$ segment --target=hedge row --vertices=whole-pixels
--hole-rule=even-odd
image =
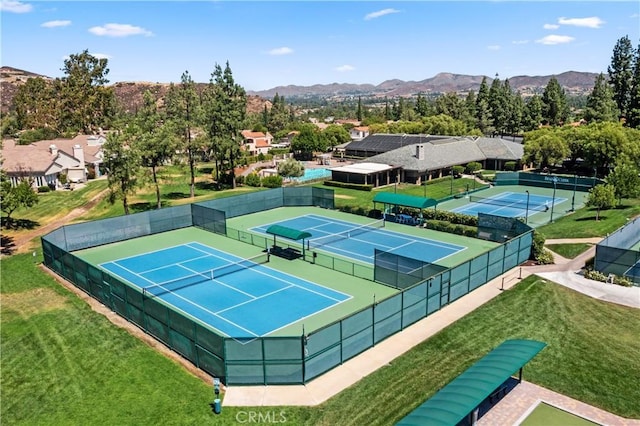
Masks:
[[[423,217],[427,220],[434,220],[450,222],[450,223],[478,227],[478,220],[477,216],[468,215],[441,210],[436,210],[428,209],[423,212]]]
[[[443,232],[445,232],[475,238],[477,237],[477,228],[475,227],[458,224],[453,224],[446,221],[434,220],[427,220],[424,225],[425,228]]]
[[[326,181],[325,180],[324,185],[328,186],[335,187],[350,189],[366,191],[372,191],[373,187],[372,185],[359,184],[351,183],[347,183],[335,181]]]

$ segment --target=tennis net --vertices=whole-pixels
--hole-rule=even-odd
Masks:
[[[251,268],[269,262],[269,253],[264,253],[259,255],[213,269],[172,280],[156,284],[143,288],[143,295],[150,297],[156,297],[168,293],[174,292],[180,289],[208,281],[212,281],[221,277],[227,275]]]
[[[527,209],[537,211],[544,211],[548,209],[549,205],[545,203],[529,203],[527,208],[527,203],[518,200],[514,200],[491,198],[485,198],[477,196],[469,196],[469,201],[476,203],[487,204],[510,207],[526,210]]]
[[[381,219],[371,223],[353,228],[342,232],[329,235],[308,241],[308,249],[312,249],[319,248],[328,244],[350,238],[368,232],[374,231],[385,226],[385,219]]]

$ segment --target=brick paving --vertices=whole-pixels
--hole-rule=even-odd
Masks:
[[[614,426],[640,426],[640,420],[627,419],[613,414],[552,391],[529,382],[523,381],[512,390],[476,422],[478,426],[513,425],[519,425],[541,401],[601,425]]]

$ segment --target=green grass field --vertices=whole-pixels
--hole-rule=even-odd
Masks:
[[[389,425],[397,421],[490,350],[507,338],[530,338],[545,341],[549,345],[525,368],[525,379],[626,417],[640,417],[640,393],[636,381],[640,366],[640,317],[637,310],[600,302],[537,278],[531,277],[389,364],[317,407],[234,408],[223,406],[223,413],[215,418],[208,405],[214,398],[211,387],[93,311],[82,301],[64,289],[35,265],[31,255],[18,255],[4,260],[0,265],[3,279],[0,283],[2,297],[1,338],[1,416],[5,424],[195,424],[211,423],[225,425],[238,425],[238,416],[249,411],[283,415],[291,425]]]
[[[552,244],[545,246],[550,250],[568,259],[572,259],[584,252],[592,246],[592,244],[584,243],[571,243],[567,244]]]
[[[574,426],[590,426],[598,424],[575,415],[568,412],[544,403],[540,403],[520,425],[523,426],[547,426],[551,425]]]

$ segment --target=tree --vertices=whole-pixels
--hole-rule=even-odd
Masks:
[[[15,210],[21,207],[29,208],[38,203],[39,199],[33,188],[31,179],[27,178],[20,179],[17,185],[13,186],[5,171],[0,169],[0,203],[1,211],[6,214],[4,220],[8,228],[12,226],[12,220],[11,216]]]
[[[525,114],[525,109],[524,102],[520,93],[518,91],[516,94],[510,97],[507,120],[507,132],[512,135],[520,133],[523,127],[524,116]],[[505,83],[509,81],[507,80]]]
[[[166,120],[162,120],[156,104],[155,100],[149,91],[146,91],[143,96],[143,104],[135,119],[138,133],[136,141],[136,148],[140,153],[142,165],[151,169],[152,177],[156,192],[157,208],[161,209],[161,199],[160,188],[157,176],[157,168],[170,159],[175,153],[177,146],[177,139],[171,122]]]
[[[508,100],[506,91],[496,73],[496,77],[492,82],[489,91],[488,101],[492,123],[495,132],[502,135],[506,132],[508,113],[507,109],[508,105]]]
[[[543,119],[542,110],[543,112],[543,107],[541,98],[537,95],[533,95],[527,102],[525,106],[523,121],[523,126],[524,130],[529,131],[538,129]]]
[[[140,156],[138,151],[135,146],[135,133],[134,126],[128,126],[124,125],[125,130],[119,130],[111,133],[107,136],[107,140],[103,146],[105,163],[106,163],[108,178],[108,184],[110,191],[109,201],[114,204],[117,199],[122,199],[124,213],[128,215],[130,212],[128,199],[130,195],[133,195],[140,183],[139,175],[140,165]]]
[[[587,99],[587,105],[585,110],[584,117],[587,122],[600,121],[617,121],[616,103],[615,103],[611,89],[606,80],[603,73],[601,73],[595,78],[594,87]]]
[[[81,131],[88,134],[100,127],[105,127],[115,112],[115,96],[112,88],[104,86],[109,82],[106,77],[109,72],[107,58],[98,59],[85,50],[81,53],[70,55],[68,59],[64,60],[64,66],[61,70],[66,74],[60,82],[61,120],[62,129],[72,131]]]
[[[640,195],[640,170],[637,164],[635,164],[626,157],[622,155],[618,160],[615,167],[612,171],[606,178],[606,182],[614,188],[615,195],[618,200],[618,204],[621,204],[622,198],[632,198]]]
[[[596,207],[597,211],[596,216],[596,220],[599,220],[600,210],[612,208],[615,204],[616,199],[615,196],[615,190],[613,186],[608,184],[600,184],[590,189],[588,198],[585,204],[587,206]]]
[[[492,125],[492,121],[491,112],[489,104],[489,90],[486,77],[483,77],[476,100],[476,127],[485,135],[493,133],[494,129]]]
[[[276,133],[286,128],[289,122],[289,113],[285,102],[285,98],[281,96],[276,92],[273,99],[272,104],[271,110],[269,114],[269,123],[268,127],[271,133]]]
[[[363,117],[362,102],[360,95],[358,98],[358,102],[357,107],[356,117],[358,121],[362,121]]]
[[[640,128],[640,43],[635,52],[635,58],[633,68],[633,73],[627,118],[626,123],[630,128]]]
[[[172,121],[177,135],[179,136],[182,152],[186,154],[190,172],[190,198],[195,197],[195,169],[196,155],[199,145],[193,136],[193,130],[198,120],[200,113],[200,107],[199,98],[195,89],[195,84],[187,70],[181,75],[181,82],[179,88],[171,84],[165,100],[168,120]]]
[[[303,159],[311,159],[314,152],[322,151],[326,151],[327,146],[326,141],[321,135],[317,127],[312,124],[306,124],[300,127],[300,133],[294,137],[291,143],[291,150]]]
[[[526,163],[535,163],[541,168],[556,164],[570,155],[570,153],[567,142],[554,132],[547,129],[540,130],[531,132],[525,135],[524,152],[523,161]]]
[[[609,81],[613,88],[613,96],[617,106],[620,117],[627,117],[630,102],[633,74],[633,63],[634,51],[629,37],[626,36],[619,39],[614,46],[611,63],[608,67]]]
[[[333,147],[350,141],[351,137],[348,131],[341,125],[332,124],[326,127],[322,132],[323,135],[327,141],[329,147]]]
[[[435,108],[436,114],[444,114],[448,115],[454,119],[462,119],[464,116],[465,108],[464,101],[458,97],[458,96],[455,92],[451,92],[440,96],[436,99],[435,104]]]
[[[551,77],[551,78],[544,90],[542,98],[542,102],[543,108],[542,112],[543,118],[549,125],[555,126],[560,125],[566,122],[568,118],[569,112],[565,93],[555,77]]]
[[[415,106],[415,110],[416,114],[420,117],[425,117],[429,115],[430,113],[430,108],[428,103],[426,99],[422,94],[423,93],[419,93],[416,102]]]
[[[303,164],[296,160],[292,158],[288,158],[288,159],[284,161],[279,163],[277,169],[279,175],[286,178],[291,177],[299,177],[304,175],[304,168]]]
[[[46,128],[53,129],[56,133],[60,133],[60,117],[58,105],[58,99],[54,90],[54,85],[37,76],[36,78],[28,78],[24,85],[19,86],[13,101],[16,113],[17,125],[19,129],[31,129]]]
[[[235,83],[231,69],[227,61],[224,71],[220,65],[216,64],[206,91],[205,112],[205,122],[209,137],[219,165],[224,173],[228,171],[232,188],[236,188],[235,171],[236,161],[240,155],[240,145],[243,139],[241,133],[246,114],[246,105],[247,101],[245,88]]]

